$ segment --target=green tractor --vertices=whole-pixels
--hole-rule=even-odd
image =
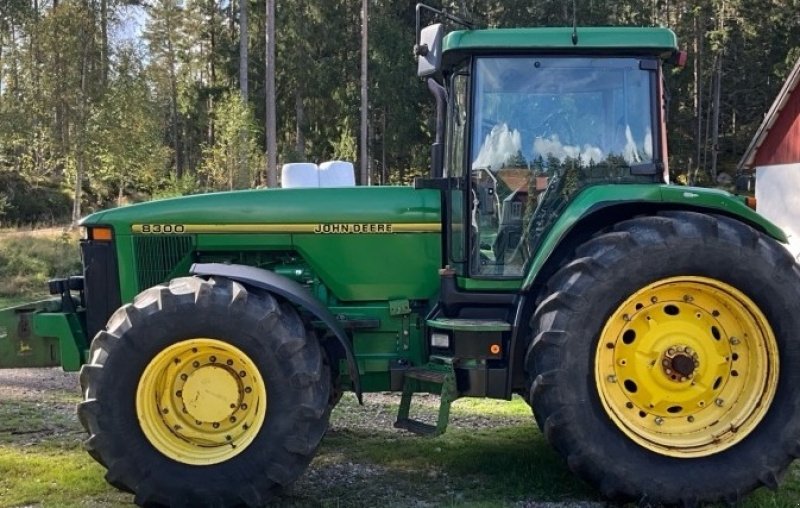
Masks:
[[[451,402],[460,397],[523,398],[531,404],[536,423],[573,472],[612,500],[691,505],[714,501],[735,502],[762,484],[774,488],[800,448],[800,269],[783,246],[785,234],[734,196],[722,191],[669,185],[663,68],[681,59],[673,32],[663,28],[557,28],[444,30],[440,23],[417,31],[418,66],[436,101],[437,125],[430,175],[409,187],[284,188],[197,195],[101,211],[83,219],[83,276],[51,281],[52,299],[0,311],[0,367],[60,366],[79,371],[84,399],[77,412],[88,433],[85,449],[107,469],[106,480],[144,505],[260,506],[304,473],[326,431],[329,415],[343,392],[402,392],[396,427],[431,437],[445,432]],[[433,425],[409,416],[414,393],[441,394],[440,419]]]

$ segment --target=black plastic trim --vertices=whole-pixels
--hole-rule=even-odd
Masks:
[[[344,349],[348,365],[350,378],[353,384],[353,389],[358,398],[359,402],[363,404],[359,373],[351,341],[338,321],[305,287],[292,280],[272,272],[259,268],[245,265],[212,263],[194,263],[189,271],[190,274],[202,276],[221,276],[247,285],[266,290],[286,299],[311,313],[326,325],[335,335]]]
[[[87,240],[82,240],[80,245],[83,265],[85,302],[86,306],[86,325],[87,339],[91,340],[95,334],[104,328],[109,318],[121,305],[120,285],[115,242]]]

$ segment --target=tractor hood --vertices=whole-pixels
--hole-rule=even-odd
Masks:
[[[103,224],[113,226],[116,236],[152,232],[142,230],[142,226],[159,225],[181,226],[184,233],[241,232],[316,232],[320,225],[352,225],[401,224],[400,231],[411,225],[438,225],[440,220],[440,195],[437,191],[413,189],[409,187],[347,187],[343,188],[305,188],[249,190],[196,195],[155,201],[98,212],[83,219],[81,225],[86,226]]]

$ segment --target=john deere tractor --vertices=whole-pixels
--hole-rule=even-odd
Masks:
[[[409,187],[282,188],[198,195],[101,211],[83,219],[83,275],[50,282],[53,298],[0,311],[0,367],[62,366],[79,372],[84,399],[77,412],[88,434],[84,447],[107,470],[106,480],[145,505],[260,506],[304,472],[325,434],[329,417],[342,392],[402,392],[396,428],[433,437],[445,431],[451,402],[459,397],[524,398],[531,405],[537,426],[573,472],[611,499],[687,505],[717,501],[735,502],[761,485],[774,487],[800,448],[800,270],[784,246],[785,233],[750,209],[743,199],[721,191],[669,184],[663,69],[682,60],[670,29],[592,27],[445,30],[437,23],[417,32],[418,69],[435,98],[437,117],[430,175]],[[433,425],[412,419],[412,396],[420,391],[442,395],[438,421]]]

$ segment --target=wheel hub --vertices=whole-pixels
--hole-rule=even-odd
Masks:
[[[647,286],[631,296],[611,314],[601,334],[595,358],[595,378],[600,399],[608,415],[621,431],[643,447],[664,455],[679,457],[695,457],[713,454],[730,447],[746,437],[758,424],[769,408],[777,387],[778,353],[774,335],[766,319],[754,302],[735,288],[714,279],[687,276],[661,280]]]
[[[670,347],[664,352],[661,364],[665,375],[671,380],[677,382],[686,382],[692,378],[695,372],[700,366],[698,354],[688,346],[682,345],[675,345]]]
[[[184,463],[199,465],[212,464],[224,461],[244,450],[256,436],[265,419],[267,398],[263,378],[253,362],[245,353],[228,343],[214,339],[191,339],[174,344],[158,353],[147,366],[139,382],[136,401],[140,424],[145,435],[154,447],[166,456]]]
[[[204,366],[190,374],[181,392],[181,400],[188,413],[197,420],[210,423],[215,422],[219,423],[229,418],[240,404],[240,394],[242,390],[236,374],[227,368],[212,365]]]

